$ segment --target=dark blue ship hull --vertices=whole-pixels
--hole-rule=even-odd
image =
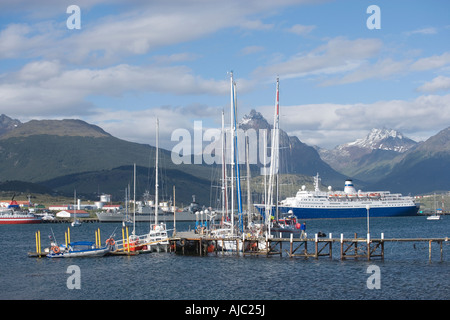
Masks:
[[[299,219],[316,219],[339,218],[354,218],[367,217],[367,208],[303,208],[295,207],[279,206],[278,209],[280,214],[286,214],[291,210],[294,215]],[[411,206],[399,207],[374,207],[369,209],[369,217],[388,217],[409,216],[413,216],[417,214],[419,207],[415,205]],[[265,211],[264,205],[254,205],[264,217]],[[275,206],[272,210],[272,216],[275,212]]]

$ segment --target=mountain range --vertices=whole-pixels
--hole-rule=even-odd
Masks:
[[[394,130],[385,128],[379,129],[374,128],[363,138],[337,146],[331,150],[315,147],[323,160],[336,170],[343,173],[347,176],[369,182],[373,182],[380,179],[380,177],[388,174],[395,163],[395,159],[399,156],[416,147],[418,143],[404,136],[401,132]]]
[[[419,143],[413,148],[399,155],[392,160],[392,168],[388,173],[372,184],[373,187],[383,187],[405,193],[409,192],[413,194],[429,193],[433,192],[450,191],[450,127],[442,130],[435,135],[423,142]]]
[[[153,193],[155,176],[155,148],[149,145],[134,143],[119,139],[105,132],[99,127],[80,120],[34,120],[22,123],[2,115],[1,128],[4,132],[0,136],[0,172],[1,182],[12,181],[22,181],[37,184],[35,188],[27,184],[28,192],[32,192],[39,186],[43,186],[58,194],[71,195],[76,189],[78,195],[94,200],[98,194],[107,193],[112,195],[114,201],[123,201],[127,185],[133,186],[133,163],[137,166],[136,185],[138,197],[148,190]],[[160,194],[168,199],[172,194],[172,187],[176,184],[176,199],[187,204],[192,200],[192,195],[196,194],[197,200],[209,203],[210,184],[210,169],[201,165],[174,165],[170,159],[171,152],[160,149],[160,169],[165,175],[164,181],[160,181]]]
[[[60,193],[73,194],[73,189],[91,200],[100,193],[110,193],[116,201],[124,200],[124,189],[133,181],[133,163],[137,164],[137,195],[154,189],[154,166],[155,148],[149,145],[130,142],[114,137],[99,127],[80,120],[32,120],[25,123],[0,115],[0,189],[8,181],[23,181],[29,190],[33,184]],[[353,178],[356,188],[366,190],[373,189],[415,194],[450,190],[450,127],[423,142],[415,142],[397,131],[384,128],[372,130],[367,136],[329,150],[309,146],[280,129],[280,173],[305,177],[295,181],[304,181],[319,173],[325,186],[330,185],[337,189],[342,189],[345,178]],[[170,151],[160,149],[160,169],[164,171],[164,181],[159,185],[168,199],[172,194],[172,187],[176,186],[176,201],[187,205],[195,194],[197,201],[207,204],[211,203],[211,173],[214,165],[172,164]],[[240,121],[240,129],[267,129],[269,140],[271,126],[258,111],[253,110]],[[258,170],[253,165],[252,174]]]
[[[423,142],[417,142],[406,137],[398,131],[390,129],[374,129],[364,138],[338,146],[331,150],[316,148],[323,159],[332,167],[342,173],[365,182],[368,189],[387,190],[409,194],[419,194],[446,191],[450,190],[450,126]]]

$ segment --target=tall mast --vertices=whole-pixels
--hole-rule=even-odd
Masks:
[[[156,122],[156,147],[155,174],[155,220],[155,224],[158,224],[158,209],[159,205],[158,200],[158,172],[159,144],[159,120],[157,117]]]
[[[272,129],[271,154],[271,160],[268,191],[268,200],[266,206],[266,222],[269,227],[269,235],[270,233],[270,218],[272,213],[273,195],[273,180],[274,176],[278,171],[278,150],[279,146],[278,143],[279,135],[278,131],[279,111],[279,80],[277,77],[276,96],[276,101],[274,119],[274,124]]]
[[[263,159],[264,167],[264,203],[266,207],[267,205],[268,198],[267,193],[267,172],[266,168],[267,162],[267,130],[264,130],[264,137],[263,135],[264,141],[263,145],[264,147],[264,155]]]
[[[231,107],[230,117],[231,137],[230,142],[231,158],[230,156],[231,174],[231,223],[232,227],[231,234],[232,236],[234,233],[234,123],[233,119],[234,111],[234,88],[233,77],[233,73],[231,70],[231,80],[230,78],[231,86],[231,100],[230,109]]]
[[[251,187],[250,180],[251,175],[250,172],[249,153],[249,139],[247,136],[246,143],[246,156],[247,168],[246,166],[247,174],[247,206],[248,220],[248,224],[252,223],[251,222],[251,192],[250,185]]]
[[[227,187],[226,164],[226,156],[225,149],[226,143],[225,139],[224,116],[224,112],[222,109],[222,133],[221,131],[222,137],[221,136],[222,144],[222,218],[227,217],[228,215],[228,206]]]
[[[279,215],[278,217],[279,211],[278,205],[279,193],[279,147],[280,149],[279,142],[279,111],[279,79],[277,76],[276,97],[276,127],[277,125],[276,132],[276,147],[275,152],[276,152],[275,156],[276,160],[276,218],[279,219]]]
[[[134,188],[133,205],[133,236],[135,233],[135,226],[136,208],[136,163],[134,163]]]
[[[242,232],[243,232],[242,209],[242,197],[241,193],[240,170],[239,156],[238,139],[238,134],[237,111],[237,99],[236,88],[236,84],[234,81],[234,129],[236,134],[235,135],[235,150],[236,170],[236,174],[237,196],[238,211],[239,221],[239,227]]]
[[[76,201],[76,189],[74,189],[74,222],[76,222],[77,204]]]

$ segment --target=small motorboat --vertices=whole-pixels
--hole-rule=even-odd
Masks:
[[[59,246],[56,244],[52,244],[51,248],[48,249],[47,257],[52,258],[64,258],[87,257],[94,257],[103,256],[114,250],[115,242],[113,238],[109,238],[106,242],[106,245],[103,247],[97,247],[94,242],[88,241],[82,241],[72,242],[67,245],[67,247],[64,245]]]
[[[297,222],[297,218],[293,214],[291,209],[286,216],[278,220],[273,220],[272,222],[271,231],[274,232],[300,233],[301,231],[301,226],[299,222]]]

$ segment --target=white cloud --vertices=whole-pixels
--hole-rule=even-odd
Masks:
[[[423,85],[416,89],[419,91],[426,92],[428,92],[445,91],[450,90],[450,77],[440,76],[436,77],[432,80],[432,81],[424,83]]]
[[[63,29],[55,27],[54,23],[48,22],[41,22],[33,25],[25,24],[10,24],[4,29],[0,31],[0,43],[2,44],[0,47],[0,58],[5,58],[9,59],[18,58],[28,58],[46,55],[50,56],[54,55],[53,50],[60,51],[55,45],[52,49],[52,46],[61,35]]]
[[[200,57],[199,55],[187,52],[183,52],[185,53],[176,53],[168,55],[156,55],[152,57],[153,60],[158,63],[163,64],[167,64],[180,62],[191,61],[198,59]]]
[[[423,28],[415,30],[408,32],[405,33],[408,35],[419,34],[426,35],[435,34],[437,33],[437,29],[433,27],[426,27],[428,28]]]
[[[338,78],[332,78],[321,83],[322,86],[334,85],[352,83],[375,78],[386,79],[394,75],[398,75],[406,72],[410,63],[409,60],[400,61],[396,61],[390,58],[388,58],[378,61],[373,64],[367,62],[363,63],[357,68],[352,72],[346,74]]]
[[[90,115],[87,118],[89,122],[100,126],[107,132],[119,138],[129,141],[141,143],[155,144],[156,134],[155,128],[156,118],[159,119],[160,128],[159,132],[160,140],[160,146],[165,149],[171,150],[179,141],[171,141],[171,135],[177,129],[187,129],[193,136],[194,121],[202,121],[203,130],[207,128],[210,119],[218,119],[220,122],[221,108],[203,105],[192,104],[183,107],[177,106],[160,106],[142,110],[114,110],[102,109],[96,110]]]
[[[269,66],[257,68],[254,73],[258,76],[272,76],[277,73],[284,78],[299,77],[314,74],[314,75],[323,73],[330,74],[345,71],[352,70],[359,66],[363,61],[376,55],[380,50],[382,46],[382,42],[378,39],[363,39],[349,40],[342,37],[338,37],[330,40],[325,44],[307,53],[300,53],[291,57],[286,61],[273,64]]]
[[[245,47],[239,52],[243,55],[247,55],[261,52],[265,50],[266,49],[262,46],[248,46],[246,47]]]
[[[444,52],[443,54],[439,55],[435,55],[417,60],[416,62],[411,65],[411,69],[417,71],[422,71],[439,68],[445,66],[445,65],[450,64],[450,52]]]
[[[79,4],[81,9],[81,30],[71,31],[67,30],[65,20],[49,21],[35,23],[7,25],[5,29],[0,31],[0,58],[10,58],[37,57],[45,59],[57,59],[79,64],[87,62],[105,65],[115,63],[124,57],[145,54],[163,47],[195,40],[227,28],[238,28],[242,31],[251,30],[267,30],[272,28],[273,24],[263,22],[258,15],[266,15],[273,7],[280,8],[305,2],[305,0],[299,0],[275,2],[267,1],[201,1],[153,1],[149,2],[133,1],[126,6],[114,1],[113,6],[122,7],[121,13],[102,17],[94,21],[85,18],[89,13],[91,6],[83,3]],[[65,12],[66,7],[57,1],[52,0],[39,3],[40,12],[47,10],[60,18]],[[54,10],[57,2],[60,13]],[[10,6],[5,4],[6,10],[11,10]],[[98,0],[97,4],[104,1]]]
[[[355,140],[365,134],[373,128],[379,128],[386,127],[396,129],[402,132],[406,135],[413,134],[415,138],[419,138],[417,132],[429,132],[432,127],[438,131],[449,126],[450,120],[450,94],[442,96],[436,95],[423,95],[411,100],[397,100],[379,101],[369,104],[364,103],[348,104],[316,104],[283,106],[281,110],[280,127],[291,135],[297,135],[300,140],[310,145],[318,145],[331,148],[339,144]],[[273,115],[273,106],[265,106],[257,109],[271,122]]]
[[[264,23],[260,20],[246,20],[248,21],[243,21],[240,25],[242,28],[252,30],[268,30],[272,29],[274,25],[272,24],[266,24]]]
[[[120,96],[127,92],[151,92],[170,93],[178,95],[191,94],[199,94],[224,95],[229,93],[229,80],[221,80],[207,79],[193,74],[192,70],[184,66],[134,66],[123,64],[102,69],[63,69],[57,61],[42,61],[29,63],[16,73],[3,74],[0,79],[0,107],[4,113],[15,114],[25,113],[39,115],[51,113],[72,115],[85,113],[92,105],[88,101],[89,95],[104,96]],[[243,90],[247,90],[252,85],[248,81],[240,80]]]
[[[313,31],[316,27],[315,25],[303,25],[297,24],[285,30],[287,30],[289,32],[299,35],[303,36],[308,34]]]

